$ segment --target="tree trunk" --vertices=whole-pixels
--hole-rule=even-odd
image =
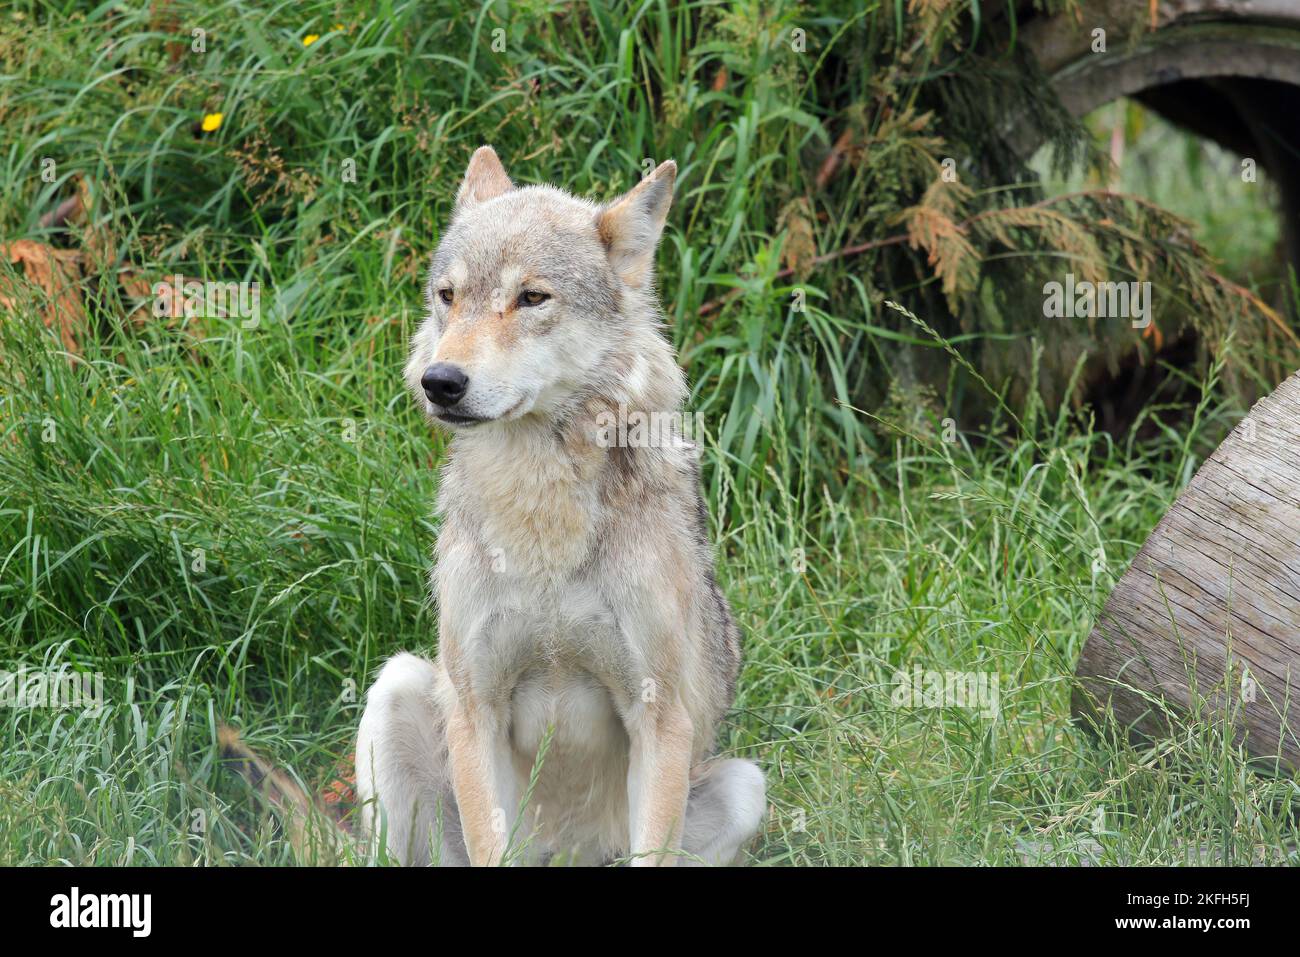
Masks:
[[[1086,643],[1077,668],[1080,681],[1074,700],[1075,713],[1112,712],[1120,723],[1150,735],[1168,731],[1172,721],[1162,702],[1181,715],[1192,713],[1226,722],[1252,755],[1300,769],[1300,703],[1291,700],[1300,682],[1300,376],[1298,372],[1259,402],[1198,471],[1187,488],[1161,520],[1114,589]]]

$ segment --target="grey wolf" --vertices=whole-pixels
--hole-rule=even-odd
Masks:
[[[666,161],[621,198],[599,205],[548,186],[515,187],[490,146],[475,151],[458,192],[451,221],[431,259],[426,318],[414,334],[404,379],[422,412],[452,436],[436,502],[440,523],[432,582],[438,609],[439,645],[436,661],[402,653],[386,662],[368,693],[356,743],[357,789],[365,831],[406,864],[599,863],[628,858],[632,864],[731,863],[759,828],[765,804],[763,775],[753,762],[714,757],[716,727],[731,704],[740,661],[739,632],[715,579],[695,446],[684,439],[639,445],[609,441],[610,415],[680,413],[687,387],[664,333],[653,281],[654,255],[672,199],[676,165]]]

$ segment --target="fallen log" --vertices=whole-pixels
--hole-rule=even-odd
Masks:
[[[1080,655],[1073,706],[1076,714],[1095,717],[1112,713],[1120,724],[1149,735],[1167,733],[1190,713],[1224,722],[1252,755],[1294,770],[1300,768],[1300,702],[1291,701],[1300,681],[1300,376],[1298,372],[1261,400],[1207,460],[1146,541],[1111,593]]]

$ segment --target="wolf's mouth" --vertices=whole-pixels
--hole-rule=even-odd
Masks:
[[[438,420],[451,425],[473,425],[482,423],[491,420],[474,416],[462,415],[443,410],[434,410],[433,414]]]

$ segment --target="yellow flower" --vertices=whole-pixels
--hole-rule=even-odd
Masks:
[[[319,34],[311,34],[303,37],[303,44],[305,47],[311,45],[319,39]]]
[[[344,25],[340,23],[333,25],[333,30],[337,32],[344,32],[346,29]]]
[[[213,132],[220,128],[225,114],[217,112],[205,115],[202,121],[201,127],[204,132]]]

